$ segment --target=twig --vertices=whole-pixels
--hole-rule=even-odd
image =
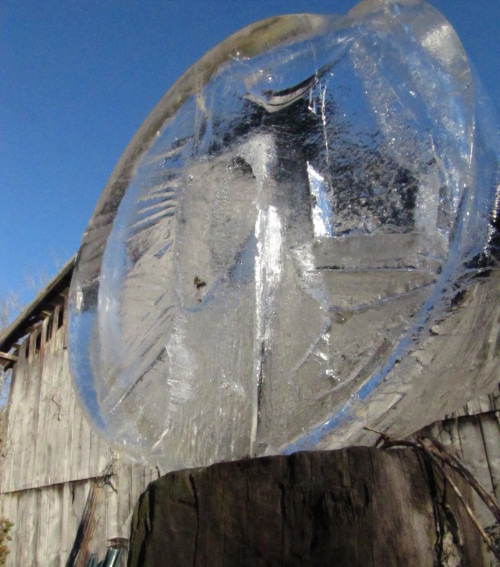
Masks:
[[[50,402],[51,401],[56,405],[58,409],[57,416],[57,420],[60,421],[61,404],[55,400],[53,396],[50,398]]]
[[[109,485],[116,494],[117,491],[111,480],[115,473],[114,467],[118,459],[113,455],[112,455],[109,462],[106,465],[103,471],[99,475],[96,480],[100,486]]]
[[[375,443],[375,447],[378,447],[381,442],[385,442],[390,441],[390,438],[384,433],[372,428],[365,426],[364,425],[363,429],[377,434],[379,435],[379,437]]]
[[[469,470],[461,463],[459,459],[448,453],[444,447],[437,441],[429,437],[421,438],[420,444],[423,445],[423,439],[427,439],[437,447],[438,451],[437,451],[432,448],[428,448],[435,456],[455,470],[465,478],[483,501],[495,518],[496,522],[500,524],[500,508],[493,498],[488,493],[484,488],[475,478]]]
[[[441,457],[436,455],[432,449],[428,448],[422,443],[418,443],[421,449],[441,472],[446,480],[450,485],[465,509],[468,515],[485,543],[498,560],[500,560],[500,550],[494,543],[481,526],[476,516],[464,498],[458,487],[446,471],[443,465],[443,460],[440,461]]]
[[[459,474],[474,490],[491,512],[495,519],[496,523],[500,525],[500,508],[493,498],[489,494],[486,490],[475,478],[472,474],[458,458],[450,454],[443,445],[436,440],[427,436],[418,438],[417,442],[405,440],[393,440],[388,435],[374,429],[365,426],[364,429],[379,434],[379,438],[376,443],[376,447],[382,441],[381,449],[388,449],[400,446],[412,448],[422,453],[431,460],[453,489],[459,500],[462,504],[481,537],[495,557],[500,560],[500,549],[492,540],[481,526],[470,506],[468,505],[456,484],[445,470],[444,466],[447,465]],[[427,439],[433,446],[427,446],[425,442]]]

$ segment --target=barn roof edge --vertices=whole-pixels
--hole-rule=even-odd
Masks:
[[[15,345],[15,343],[29,332],[29,327],[44,318],[43,311],[48,308],[52,308],[56,299],[66,291],[69,287],[76,259],[75,254],[35,297],[33,300],[0,335],[0,352],[8,353]]]

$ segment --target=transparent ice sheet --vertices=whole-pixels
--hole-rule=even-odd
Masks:
[[[107,439],[167,469],[208,464],[218,460],[326,446],[334,428],[365,419],[352,404],[368,404],[381,383],[389,380],[414,352],[425,349],[436,325],[446,320],[469,289],[481,284],[492,288],[476,311],[481,313],[486,301],[498,302],[495,253],[498,170],[497,121],[480,94],[459,39],[445,18],[423,1],[363,1],[346,16],[288,16],[260,22],[241,31],[207,54],[170,89],[134,138],[111,176],[84,236],[70,295],[70,361],[78,391],[91,420]],[[472,387],[460,373],[464,361],[456,358],[446,367],[469,396]],[[441,395],[439,381],[434,381],[435,395]]]

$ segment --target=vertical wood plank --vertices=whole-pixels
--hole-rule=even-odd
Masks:
[[[78,527],[81,517],[81,512],[79,506],[79,485],[85,485],[85,483],[75,482],[71,482],[69,485],[69,498],[68,521],[68,556],[73,546],[75,538],[77,534]]]
[[[89,461],[88,466],[89,476],[96,476],[100,474],[102,470],[98,468],[99,462],[99,453],[101,449],[99,441],[99,437],[96,431],[90,426],[90,437],[89,441],[90,446],[89,451]]]
[[[41,489],[31,489],[29,490],[18,493],[22,499],[28,500],[27,507],[31,510],[30,519],[30,523],[26,526],[26,530],[24,533],[24,541],[26,550],[28,554],[27,559],[29,561],[36,557],[38,549],[38,540],[42,511],[40,506],[41,498]]]
[[[18,374],[22,374],[22,368],[24,363],[22,351],[24,347],[19,348],[19,359],[14,368],[11,381],[11,390],[9,396],[9,405],[7,413],[7,418],[5,432],[5,438],[3,443],[0,464],[0,490],[4,492],[10,489],[13,465],[13,455],[15,446],[13,443],[13,433],[15,426],[16,413],[14,409],[15,403],[15,398],[14,393],[17,389]]]
[[[22,439],[23,419],[22,403],[24,392],[25,384],[28,374],[30,354],[28,355],[30,348],[30,338],[28,337],[23,344],[21,364],[19,366],[16,379],[15,388],[13,395],[11,412],[12,416],[11,424],[12,426],[9,437],[9,448],[12,452],[12,460],[9,486],[5,490],[15,490],[19,482],[18,470],[21,463],[23,447]]]
[[[47,518],[50,514],[50,501],[48,488],[41,490],[41,498],[40,509],[45,516],[45,521],[40,521],[40,536],[38,549],[37,566],[48,565],[49,537],[49,529]]]
[[[79,449],[80,456],[79,463],[79,469],[77,478],[88,478],[91,476],[90,465],[90,455],[91,431],[90,426],[85,416],[79,412],[81,424],[80,430]]]
[[[71,500],[68,531],[69,537],[69,547],[70,551],[73,546],[81,519],[83,515],[85,505],[89,489],[89,481],[79,481],[71,483]]]
[[[78,407],[76,404],[76,400],[74,400],[74,408],[72,421],[70,425],[72,430],[71,435],[72,439],[70,459],[70,477],[73,479],[78,479],[79,477],[81,438],[81,431],[82,417]]]
[[[475,417],[463,418],[459,421],[459,429],[460,439],[464,461],[471,472],[490,494],[493,494],[493,489],[480,425],[479,418]],[[491,518],[491,514],[480,498],[474,492],[474,506],[478,516],[483,525],[488,525],[492,523]]]
[[[119,495],[120,493],[118,504],[118,526],[119,536],[122,537],[124,533],[127,533],[127,521],[131,507],[130,496],[131,498],[131,466],[129,462],[120,460],[119,477]]]
[[[493,411],[500,410],[500,382],[499,384],[495,391],[489,395],[490,405],[491,410]]]
[[[496,499],[500,504],[500,421],[497,412],[490,412],[481,416],[481,427],[486,453],[491,480],[492,488]]]
[[[35,351],[35,346],[41,338],[41,331],[39,327],[33,334],[31,340],[31,347],[33,351],[33,361],[29,368],[28,378],[25,382],[25,389],[23,399],[23,414],[22,441],[23,447],[21,464],[18,472],[21,488],[27,488],[31,479],[30,475],[33,469],[33,459],[34,455],[33,448],[36,441],[35,437],[36,433],[33,428],[33,424],[37,418],[38,408],[35,402],[35,393],[38,389],[38,385],[40,380],[40,368],[43,363],[41,350]]]
[[[48,528],[47,540],[48,544],[47,549],[47,559],[45,564],[51,567],[58,567],[61,547],[62,525],[62,508],[63,492],[62,485],[58,484],[49,488],[47,491],[49,503],[49,507],[47,516]]]
[[[108,540],[114,538],[118,536],[118,506],[119,494],[118,489],[115,491],[108,487],[105,489],[108,490],[108,503],[106,513],[106,532]],[[119,487],[116,477],[111,480],[115,489]]]
[[[28,363],[25,376],[19,386],[22,404],[18,404],[19,419],[18,424],[19,430],[15,447],[14,462],[15,460],[13,480],[17,489],[26,488],[26,463],[29,458],[28,451],[31,446],[32,437],[29,426],[32,418],[32,410],[30,397],[30,386],[33,380],[34,368],[36,362],[37,356],[34,351],[35,349],[36,333],[32,333],[29,338],[29,350]]]
[[[485,413],[490,411],[490,400],[488,395],[478,396],[478,404],[480,408],[480,413]]]
[[[117,459],[115,452],[111,446],[107,444],[105,440],[98,436],[99,450],[99,456],[96,467],[96,469],[100,474],[109,464]]]
[[[50,417],[51,405],[50,398],[50,375],[49,373],[51,361],[57,354],[52,354],[48,356],[47,364],[44,369],[40,382],[39,391],[39,397],[38,418],[36,431],[37,441],[35,452],[34,475],[33,484],[37,486],[43,486],[47,484],[47,424]]]
[[[130,511],[135,505],[143,489],[142,487],[144,479],[144,468],[142,465],[135,463],[131,463],[131,485],[130,492],[129,513],[130,516]]]
[[[70,458],[71,448],[67,443],[69,426],[71,397],[70,398],[71,382],[71,378],[67,364],[66,357],[66,351],[59,351],[60,356],[58,356],[56,370],[58,377],[58,391],[54,393],[60,405],[58,414],[57,443],[58,459],[57,482],[67,482],[72,479],[68,474],[68,462]]]
[[[21,519],[21,514],[20,497],[19,493],[12,494],[13,502],[13,513],[12,520],[17,528],[12,528],[18,530],[22,534],[24,530]],[[13,561],[12,560],[12,565],[16,567],[21,564],[21,558],[19,554],[21,542],[19,536],[16,540],[13,536],[10,548]],[[17,535],[17,531],[15,532]]]
[[[91,550],[98,555],[96,556],[101,560],[105,557],[109,535],[107,531],[107,512],[110,500],[110,493],[112,490],[107,486],[103,486],[100,491],[99,498],[96,509],[96,519],[97,523],[91,542]]]
[[[68,402],[68,385],[69,373],[65,363],[65,351],[61,349],[63,338],[59,333],[54,342],[56,343],[58,355],[53,364],[53,373],[54,375],[52,397],[55,402],[57,414],[54,425],[56,426],[56,439],[55,444],[58,456],[57,463],[57,468],[53,472],[54,479],[58,482],[71,480],[65,474],[64,464],[67,460],[70,449],[66,444],[69,411]]]
[[[32,518],[31,513],[36,506],[36,502],[32,502],[32,493],[35,491],[24,491],[16,494],[18,495],[18,510],[14,529],[19,530],[25,537],[29,537]],[[12,541],[11,544],[15,544],[17,559],[20,565],[24,565],[30,558],[30,554],[26,542],[16,538],[16,541]]]
[[[33,512],[36,517],[36,528],[33,530],[36,542],[32,557],[34,565],[42,565],[45,559],[43,547],[43,531],[42,527],[43,523],[43,515],[45,511],[43,507],[43,493],[44,489],[34,489],[36,492],[36,497],[35,508]],[[18,493],[23,497],[24,493]]]
[[[76,450],[75,432],[74,424],[75,422],[76,400],[76,396],[73,385],[70,382],[70,387],[68,391],[68,399],[67,403],[68,407],[68,416],[65,430],[66,432],[66,457],[63,466],[65,479],[71,480],[75,480],[73,466],[74,454]],[[66,364],[65,368],[69,370],[67,358],[66,356]],[[71,377],[69,381],[71,382]]]
[[[62,485],[62,526],[60,546],[60,550],[59,567],[64,567],[70,552],[73,542],[70,537],[69,522],[71,499],[71,486],[69,482],[67,482]]]
[[[44,429],[42,433],[44,440],[43,450],[40,452],[43,465],[42,464],[43,485],[48,485],[58,481],[58,462],[62,455],[58,452],[57,439],[61,409],[60,402],[60,396],[58,390],[57,362],[60,356],[59,347],[59,338],[56,332],[51,339],[55,341],[55,345],[56,356],[52,357],[44,370],[44,375],[43,379],[45,386],[41,395],[44,403],[45,417]],[[55,314],[57,315],[58,309],[56,306]]]
[[[33,360],[30,367],[28,386],[29,396],[26,409],[27,419],[24,435],[27,450],[23,464],[23,475],[22,486],[26,488],[31,488],[34,486],[33,475],[35,467],[35,463],[37,440],[37,430],[39,418],[39,401],[43,370],[45,360],[43,334],[44,336],[44,323],[42,323],[33,334]]]

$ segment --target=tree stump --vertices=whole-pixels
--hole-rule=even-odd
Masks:
[[[441,476],[423,456],[410,449],[383,450],[365,447],[355,447],[334,451],[297,453],[290,456],[277,456],[222,463],[207,467],[169,473],[150,485],[140,499],[133,516],[128,567],[193,566],[314,566],[332,565],[336,567],[401,566],[409,567],[462,566],[478,567],[485,564],[483,545],[463,507]],[[463,493],[470,496],[470,491],[458,477],[451,475]]]

